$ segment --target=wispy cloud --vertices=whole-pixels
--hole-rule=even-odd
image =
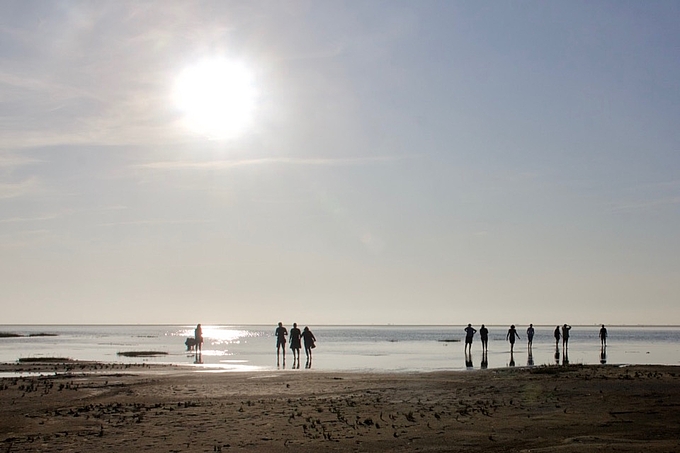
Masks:
[[[15,168],[21,166],[34,164],[43,162],[40,160],[31,158],[23,156],[12,154],[0,154],[0,168]]]
[[[411,156],[377,156],[373,157],[333,158],[266,158],[231,160],[209,161],[191,162],[193,161],[164,161],[133,165],[136,168],[142,168],[158,170],[197,169],[226,169],[245,166],[276,164],[293,165],[324,166],[351,166],[393,161],[401,160],[409,158]]]
[[[102,223],[98,226],[108,227],[113,226],[134,226],[157,225],[164,225],[197,224],[201,224],[208,223],[211,221],[203,220],[136,220],[132,221],[122,221],[118,222]]]
[[[57,213],[52,215],[43,216],[35,217],[15,217],[3,219],[0,219],[0,224],[19,223],[25,222],[44,221],[52,220],[63,217]]]
[[[0,248],[20,248],[35,245],[43,242],[53,237],[53,232],[47,229],[40,229],[36,230],[30,230],[7,234],[0,234]]]
[[[26,194],[34,191],[37,186],[37,182],[36,178],[29,178],[29,179],[16,183],[0,183],[0,199],[4,199],[15,198]]]
[[[661,207],[672,206],[680,204],[680,195],[675,197],[671,197],[659,199],[637,202],[622,204],[612,207],[611,211],[615,213],[622,212],[629,212],[652,209]]]

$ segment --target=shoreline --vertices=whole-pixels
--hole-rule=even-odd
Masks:
[[[651,366],[579,365],[459,371],[369,373],[285,370],[270,372],[199,373],[191,367],[148,364],[131,365],[88,362],[74,367],[72,363],[22,366],[58,372],[48,376],[5,377],[0,380],[0,447],[12,452],[63,451],[203,451],[379,451],[537,451],[541,452],[648,451],[680,451],[680,367],[671,365]],[[0,364],[0,370],[18,369],[18,364]]]

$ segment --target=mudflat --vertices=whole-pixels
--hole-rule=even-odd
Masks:
[[[305,370],[247,373],[208,373],[178,367],[87,363],[2,364],[0,372],[44,372],[57,374],[0,378],[0,449],[4,452],[181,452],[254,451],[263,452],[374,451],[423,452],[496,451],[568,452],[627,451],[663,452],[680,451],[680,366],[558,366],[430,373],[336,373]]]

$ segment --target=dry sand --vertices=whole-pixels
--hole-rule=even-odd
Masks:
[[[2,365],[0,370],[59,370],[57,376],[0,379],[0,452],[129,452],[133,451],[172,452],[260,451],[267,452],[365,451],[436,452],[480,451],[583,452],[605,451],[644,452],[680,451],[680,368],[656,366],[577,366],[454,372],[399,374],[392,373],[358,374],[294,370],[266,373],[199,373],[176,367],[87,364],[63,365]]]

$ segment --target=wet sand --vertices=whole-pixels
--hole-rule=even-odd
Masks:
[[[200,373],[181,367],[80,364],[0,365],[0,371],[58,371],[58,375],[0,378],[0,451],[9,452],[105,451],[110,452],[205,452],[248,451],[269,452],[366,451],[437,452],[482,451],[583,452],[608,451],[680,452],[680,367],[660,366],[579,366],[406,374],[386,373],[359,374],[291,370],[267,373]]]

